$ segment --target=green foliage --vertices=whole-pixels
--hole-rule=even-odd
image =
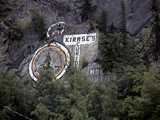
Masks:
[[[96,9],[96,8],[97,7],[92,5],[92,1],[88,0],[84,0],[79,2],[82,2],[82,4],[80,8],[81,10],[81,14],[80,12],[82,22],[84,22],[90,19],[91,19],[91,17],[93,13]]]
[[[104,71],[120,71],[126,68],[124,67],[128,65],[133,65],[133,66],[138,64],[141,63],[141,59],[140,54],[139,55],[137,48],[136,50],[136,45],[137,43],[128,39],[124,40],[123,37],[124,39],[123,33],[108,33],[106,34],[100,33],[99,47],[100,55],[100,63]]]
[[[42,75],[40,81],[31,84],[28,80],[22,80],[18,78],[12,74],[0,74],[0,118],[3,120],[10,120],[14,116],[15,119],[19,119],[20,115],[23,115],[23,118],[30,118],[34,120],[74,120],[104,120],[108,119],[137,120],[159,120],[159,112],[160,98],[159,94],[160,90],[160,79],[159,75],[160,69],[154,65],[148,69],[143,65],[139,65],[135,67],[131,66],[127,66],[124,72],[119,74],[113,79],[109,81],[102,81],[95,84],[87,79],[81,72],[72,70],[67,74],[63,80],[57,80],[53,81],[53,74],[46,69]],[[6,109],[8,106],[11,110]]]
[[[69,93],[68,93],[67,97],[71,105],[70,108],[69,112],[72,120],[76,119],[79,120],[91,120],[91,117],[88,116],[87,107],[88,104],[87,103],[89,94],[91,87],[91,83],[88,81],[87,80],[81,73],[75,72],[72,76],[68,78],[68,86],[67,88]]]
[[[142,97],[142,91],[144,79],[143,76],[144,74],[147,70],[145,66],[143,65],[139,65],[135,67],[129,66],[125,69],[125,71],[121,76],[120,74],[120,78],[118,82],[118,98],[121,102],[121,106],[122,108],[120,114],[120,118],[132,120],[143,120],[143,113],[144,115],[143,105],[144,99]]]
[[[111,81],[106,84],[103,82],[99,84],[95,85],[90,94],[89,99],[89,114],[95,118],[95,120],[104,120],[114,118],[118,116],[119,110],[119,105],[117,97],[117,87],[115,83],[116,82]]]
[[[18,78],[13,74],[9,73],[8,74],[4,73],[1,73],[0,76],[0,112],[2,119],[10,118],[11,117],[7,115],[9,114],[12,115],[16,115],[13,112],[14,111],[21,113],[25,116],[29,116],[30,111],[32,111],[34,104],[33,98],[34,94],[34,90],[33,89],[29,84],[27,81],[22,80]],[[8,111],[5,108],[6,106],[13,110],[13,111],[6,112]],[[18,116],[14,117],[16,118]]]
[[[74,73],[68,77],[67,78],[67,79],[63,81],[57,81],[53,82],[52,79],[48,79],[45,75],[37,85],[36,90],[37,88],[37,96],[39,104],[35,110],[35,111],[41,111],[44,112],[40,109],[44,109],[46,115],[44,116],[49,116],[47,115],[48,113],[50,117],[54,119],[67,120],[67,119],[74,120],[88,120],[90,119],[87,112],[87,97],[89,90],[89,85],[84,77],[78,73]],[[37,117],[41,118],[40,116],[42,115],[38,114],[38,116],[37,116],[37,112],[35,114]],[[44,108],[43,105],[47,107]],[[43,113],[42,116],[43,118]]]
[[[39,10],[35,11],[37,10],[30,10],[32,17],[33,27],[36,33],[40,36],[40,40],[44,40],[46,35],[46,31],[45,27],[44,18],[38,11]]]
[[[158,2],[158,0],[153,0],[153,5],[152,5],[154,16],[153,28],[153,32],[155,40],[153,51],[152,51],[154,55],[154,60],[157,60],[155,61],[159,60],[160,51],[159,47],[160,49],[160,38],[159,40],[160,36],[160,31],[159,33],[160,29],[160,18],[159,13],[160,15],[160,10]]]
[[[142,58],[138,48],[137,47],[139,43],[139,42],[134,40],[132,37],[127,34],[126,25],[126,9],[124,1],[123,0],[121,1],[122,11],[120,23],[121,23],[120,29],[116,28],[114,28],[114,24],[112,24],[111,28],[107,32],[107,24],[106,26],[107,19],[107,15],[105,11],[102,11],[102,13],[97,21],[97,27],[99,30],[100,31],[99,36],[99,53],[100,51],[99,59],[100,57],[99,62],[101,65],[104,71],[117,72],[123,72],[126,66],[135,66],[142,63]]]
[[[99,37],[100,37],[99,43],[100,59],[99,63],[100,63],[104,71],[105,72],[109,71],[115,73],[117,79],[111,83],[117,87],[114,90],[114,92],[107,89],[111,87],[104,88],[107,92],[112,93],[109,97],[106,95],[104,96],[108,98],[104,101],[111,99],[112,101],[115,100],[113,104],[116,106],[111,106],[108,108],[112,108],[106,113],[113,113],[107,115],[113,117],[111,118],[116,118],[122,120],[160,120],[159,111],[159,94],[158,96],[159,90],[159,68],[153,66],[150,62],[152,61],[151,54],[157,53],[156,54],[157,57],[159,53],[158,51],[159,47],[159,31],[158,33],[159,22],[158,17],[156,17],[155,26],[155,37],[151,36],[150,33],[144,33],[148,36],[143,36],[142,43],[141,41],[137,41],[130,36],[126,32],[126,24],[125,7],[122,1],[122,20],[121,22],[122,28],[118,33],[118,30],[107,33],[103,30],[101,30],[101,25],[104,21],[101,17],[102,22],[97,22],[99,27],[100,33]],[[101,103],[105,106],[106,103],[103,103],[101,100]],[[153,42],[156,37],[155,44]],[[106,111],[105,109],[98,111]],[[101,114],[97,112],[97,116]],[[112,95],[116,96],[115,99]],[[116,108],[116,110],[113,109]]]
[[[107,12],[103,10],[100,15],[99,15],[95,21],[96,21],[97,27],[100,32],[105,33],[107,32]]]
[[[40,120],[46,120],[50,119],[50,112],[46,107],[46,106],[40,103],[40,104],[37,105],[36,108],[32,113],[32,115],[37,116],[37,119]]]
[[[119,103],[121,107],[120,111],[119,118],[123,119],[132,120],[158,120],[160,119],[159,114],[159,104],[160,106],[159,99],[160,99],[159,92],[159,68],[157,68],[153,66],[148,69],[144,66],[142,65],[140,65],[136,67],[127,67],[126,71],[121,76],[118,83],[118,97]]]
[[[144,81],[145,79],[142,91],[143,98],[146,100],[144,104],[144,106],[146,109],[146,110],[150,115],[150,120],[160,120],[160,115],[159,117],[160,111],[159,107],[160,105],[160,94],[159,96],[160,90],[160,78],[159,74],[160,72],[160,68],[154,65],[154,66],[151,67],[149,71],[144,74]]]

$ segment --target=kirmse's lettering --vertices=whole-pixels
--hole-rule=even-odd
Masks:
[[[92,33],[88,34],[82,34],[68,35],[64,35],[63,41],[65,44],[66,45],[73,45],[80,44],[78,45],[86,44],[90,44],[96,41],[97,37],[96,39],[96,33]]]

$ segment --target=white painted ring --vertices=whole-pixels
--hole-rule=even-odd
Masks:
[[[39,48],[35,53],[33,56],[29,65],[29,73],[31,77],[34,81],[38,81],[38,78],[34,75],[33,68],[34,63],[35,65],[34,61],[37,56],[38,52],[39,53],[44,49],[49,46],[55,47],[61,50],[65,55],[65,65],[63,69],[60,74],[59,74],[55,76],[56,78],[56,80],[61,78],[65,73],[67,68],[69,67],[70,63],[70,57],[71,57],[69,52],[67,48],[60,44],[56,42],[53,43],[44,45],[44,46]]]

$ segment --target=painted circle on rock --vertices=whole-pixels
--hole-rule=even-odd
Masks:
[[[37,50],[32,58],[32,59],[29,65],[29,72],[32,79],[36,81],[39,80],[40,76],[40,73],[43,68],[46,64],[49,64],[49,69],[50,67],[54,74],[56,79],[60,79],[64,74],[70,63],[70,55],[68,49],[66,48],[62,45],[56,42],[56,43],[47,44]]]

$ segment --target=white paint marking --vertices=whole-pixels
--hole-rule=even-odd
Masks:
[[[62,45],[58,43],[51,43],[50,46],[54,47],[55,46],[61,49],[64,53],[66,57],[65,59],[66,59],[65,67],[64,68],[58,76],[56,76],[56,79],[60,79],[64,74],[65,73],[67,68],[69,67],[70,61],[70,55],[68,49],[66,48]],[[33,64],[35,64],[34,61],[34,60],[37,56],[37,54],[47,47],[48,47],[48,44],[44,45],[44,46],[39,48],[35,53],[33,56],[31,61],[29,65],[29,73],[31,77],[34,81],[38,81],[38,78],[35,76],[32,68],[33,68]]]
[[[65,45],[69,46],[73,46],[73,45],[75,46],[74,57],[74,66],[77,68],[79,68],[80,60],[80,52],[81,54],[80,49],[82,44],[83,45],[90,44],[96,42],[97,38],[97,34],[95,33],[91,33],[89,34],[80,34],[68,35],[64,35],[63,41]]]
[[[63,43],[64,41],[65,45],[69,45],[67,46],[72,45],[76,45],[78,41],[80,45],[89,44],[90,44],[96,41],[97,37],[97,34],[95,33],[91,33],[89,34],[80,34],[68,35],[64,35],[63,39]]]
[[[62,30],[57,30],[55,29],[52,34],[51,36],[49,33],[52,29],[53,27],[53,29],[59,25],[61,25],[65,26],[65,23],[63,22],[59,22],[54,24],[53,24],[48,28],[47,35],[48,39],[49,38],[53,36],[57,34],[56,33],[60,34],[61,35],[64,31],[64,26]]]

